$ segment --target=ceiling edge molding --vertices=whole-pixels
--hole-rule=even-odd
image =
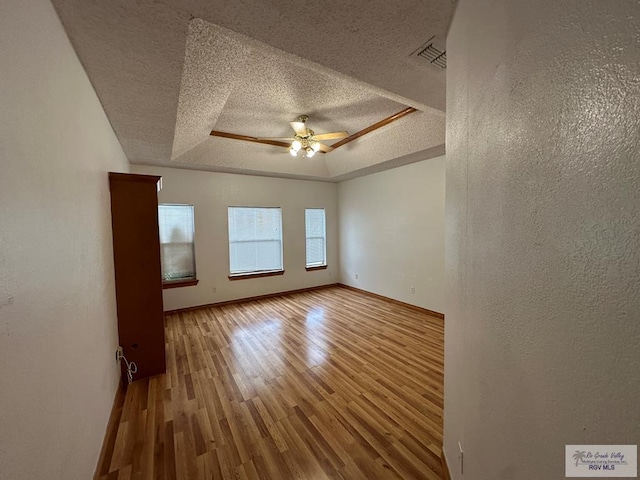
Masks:
[[[286,173],[274,172],[255,170],[216,166],[208,166],[178,163],[174,162],[170,165],[161,165],[149,162],[141,161],[137,162],[129,162],[133,165],[147,166],[151,167],[170,168],[209,172],[255,176],[301,180],[310,181],[335,182],[335,180],[329,177],[324,177],[308,175],[301,175]]]
[[[433,147],[416,152],[384,162],[353,171],[330,178],[331,182],[340,182],[384,171],[441,156],[445,155],[445,143]]]

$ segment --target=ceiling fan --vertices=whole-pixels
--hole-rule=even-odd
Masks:
[[[344,131],[319,134],[316,135],[314,131],[307,127],[306,123],[309,117],[306,115],[300,115],[296,121],[289,123],[296,134],[291,138],[277,138],[272,140],[286,140],[291,142],[289,149],[291,156],[296,156],[302,151],[307,158],[311,158],[319,151],[326,153],[332,151],[333,147],[319,142],[326,140],[340,139],[348,137],[348,132]]]
[[[296,121],[289,122],[295,134],[290,137],[260,138],[233,134],[225,132],[212,131],[211,135],[272,145],[281,146],[289,149],[289,153],[293,156],[298,156],[299,153],[303,153],[307,158],[311,158],[318,152],[326,153],[332,151],[333,147],[320,142],[322,141],[345,138],[349,136],[348,132],[344,131],[319,134],[307,127],[306,123],[309,118],[307,115],[300,115]]]
[[[371,125],[355,133],[350,135],[345,131],[317,134],[306,126],[306,122],[310,118],[306,115],[300,115],[297,120],[289,123],[294,131],[293,137],[260,138],[213,130],[209,135],[277,146],[287,148],[292,156],[298,156],[302,151],[308,159],[312,157],[318,152],[327,153],[346,144],[418,110],[413,107],[407,107],[402,110]],[[333,139],[343,139],[330,146],[320,142]]]

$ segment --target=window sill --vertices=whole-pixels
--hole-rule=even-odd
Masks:
[[[237,280],[253,278],[267,277],[272,276],[283,275],[285,271],[283,270],[278,270],[274,271],[260,272],[250,273],[236,274],[232,274],[228,276],[229,280]]]
[[[306,267],[305,270],[308,271],[323,270],[327,269],[327,265],[318,265],[320,266],[316,266]]]
[[[198,279],[178,279],[180,280],[163,281],[163,289],[179,288],[180,287],[193,286],[198,284]]]

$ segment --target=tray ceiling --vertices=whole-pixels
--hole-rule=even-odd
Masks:
[[[381,81],[376,85],[334,68],[345,61],[318,63],[315,53],[304,57],[240,33],[244,24],[229,13],[234,8],[226,7],[217,16],[237,31],[192,15],[198,11],[204,16],[213,16],[203,2],[161,2],[141,1],[83,2],[79,0],[54,0],[55,5],[125,151],[132,163],[196,169],[336,181],[444,154],[444,114],[442,110],[444,72],[431,66],[418,68],[402,56],[405,73],[414,83],[427,83],[426,88],[402,90],[402,84],[390,89],[383,87],[390,77],[381,60],[378,67]],[[210,136],[210,130],[216,130],[256,137],[284,137],[293,134],[289,123],[302,114],[309,115],[308,125],[317,133],[345,130],[352,134],[407,107],[414,106],[418,111],[326,154],[319,154],[310,159],[290,156],[285,148]],[[340,35],[346,48],[333,52],[334,56],[353,57],[355,41],[366,40],[371,32],[346,31]],[[453,2],[435,2],[440,8],[439,30],[447,27]],[[284,33],[271,23],[269,14],[265,13],[274,44],[279,44]],[[329,38],[311,51],[331,52]],[[424,39],[416,37],[405,53],[407,57]],[[289,38],[295,51],[304,41]],[[361,77],[367,78],[369,68],[363,68]],[[304,35],[305,28],[297,28],[298,35]],[[317,27],[311,30],[311,37],[317,35]],[[262,37],[266,34],[261,30],[254,37]]]

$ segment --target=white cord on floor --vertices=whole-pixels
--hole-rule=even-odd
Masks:
[[[133,375],[137,372],[138,368],[135,362],[128,362],[125,356],[124,355],[120,355],[120,359],[124,360],[127,370],[128,385],[129,383],[130,385],[133,381]]]

